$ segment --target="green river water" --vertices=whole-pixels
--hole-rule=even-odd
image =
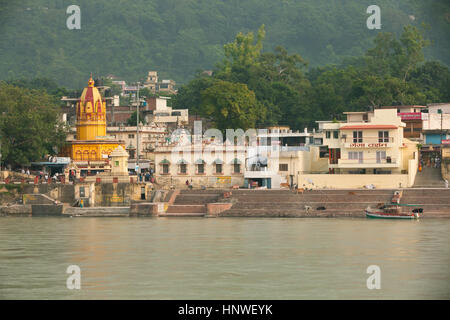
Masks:
[[[424,219],[417,221],[360,219],[206,218],[35,218],[1,217],[0,222],[0,299],[450,299],[450,219]],[[65,271],[70,264],[80,266],[81,289],[69,290],[65,284],[69,275]],[[372,264],[380,267],[381,289],[368,290],[366,283],[368,276],[366,268]]]

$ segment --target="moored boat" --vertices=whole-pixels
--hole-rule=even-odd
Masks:
[[[368,206],[365,210],[366,217],[373,218],[399,219],[418,219],[423,212],[423,208],[415,208],[411,210],[409,209],[411,207],[417,207],[417,205],[403,205],[395,203],[390,204],[382,204],[378,205],[374,208]],[[405,213],[404,211],[404,207],[408,208]]]

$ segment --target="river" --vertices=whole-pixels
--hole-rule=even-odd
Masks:
[[[0,299],[450,299],[450,219],[425,219],[417,221],[357,219],[343,218],[339,219],[177,218],[73,218],[1,217],[0,222]],[[80,267],[81,289],[69,290],[65,283],[69,275],[65,271],[70,264]],[[366,282],[368,277],[367,268],[371,265],[380,266],[380,289],[368,290]]]

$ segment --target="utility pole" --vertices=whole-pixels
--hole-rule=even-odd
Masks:
[[[139,159],[140,155],[139,148],[139,137],[140,139],[139,132],[139,107],[140,103],[139,96],[139,81],[137,84],[137,131],[136,150],[136,155],[137,153],[136,163],[137,173],[139,177],[140,172],[141,172],[139,164]]]
[[[442,143],[443,137],[443,113],[442,109],[438,109],[438,113],[442,114],[441,115],[441,123],[440,140],[440,159],[442,159],[442,147],[443,141]]]

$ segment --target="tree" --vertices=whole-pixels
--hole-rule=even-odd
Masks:
[[[428,41],[423,39],[422,35],[416,27],[412,26],[406,26],[403,31],[398,41],[392,33],[379,33],[374,41],[376,46],[366,52],[367,64],[370,72],[379,76],[387,77],[391,76],[401,78],[405,83],[411,71],[418,67],[419,64],[424,61],[423,49],[430,44]]]
[[[173,103],[174,108],[187,108],[191,114],[200,114],[200,110],[202,103],[202,99],[201,92],[210,87],[216,82],[215,78],[198,73],[196,77],[187,84],[181,87],[178,91],[178,93],[175,97]]]
[[[450,72],[448,67],[436,61],[430,61],[425,63],[411,73],[411,82],[415,84],[427,97],[427,101],[428,103],[440,101],[450,101]]]
[[[131,115],[129,119],[128,117],[127,124],[129,126],[136,126],[137,124],[137,111],[134,111]],[[140,123],[146,124],[146,121],[143,112],[140,112],[139,115],[140,115],[139,120]]]
[[[238,66],[241,67],[247,67],[257,63],[260,54],[262,49],[263,45],[262,43],[265,37],[265,28],[262,24],[257,33],[256,43],[253,42],[255,41],[253,32],[250,32],[245,35],[242,32],[238,33],[234,41],[234,42],[224,45],[224,51],[225,57],[224,64],[226,69]]]
[[[57,153],[57,148],[61,147],[65,142],[67,130],[59,119],[58,110],[53,97],[48,95],[45,91],[32,90],[15,86],[0,82],[0,125],[2,161],[14,167],[24,165],[28,165],[30,162],[39,160],[48,154],[52,155]]]
[[[247,85],[220,80],[218,80],[210,87],[201,92],[202,100],[201,112],[203,116],[211,117],[219,130],[234,129],[240,128],[244,130],[251,128],[255,128],[258,122],[264,119],[265,113],[263,106],[258,103],[254,92],[248,89]]]

